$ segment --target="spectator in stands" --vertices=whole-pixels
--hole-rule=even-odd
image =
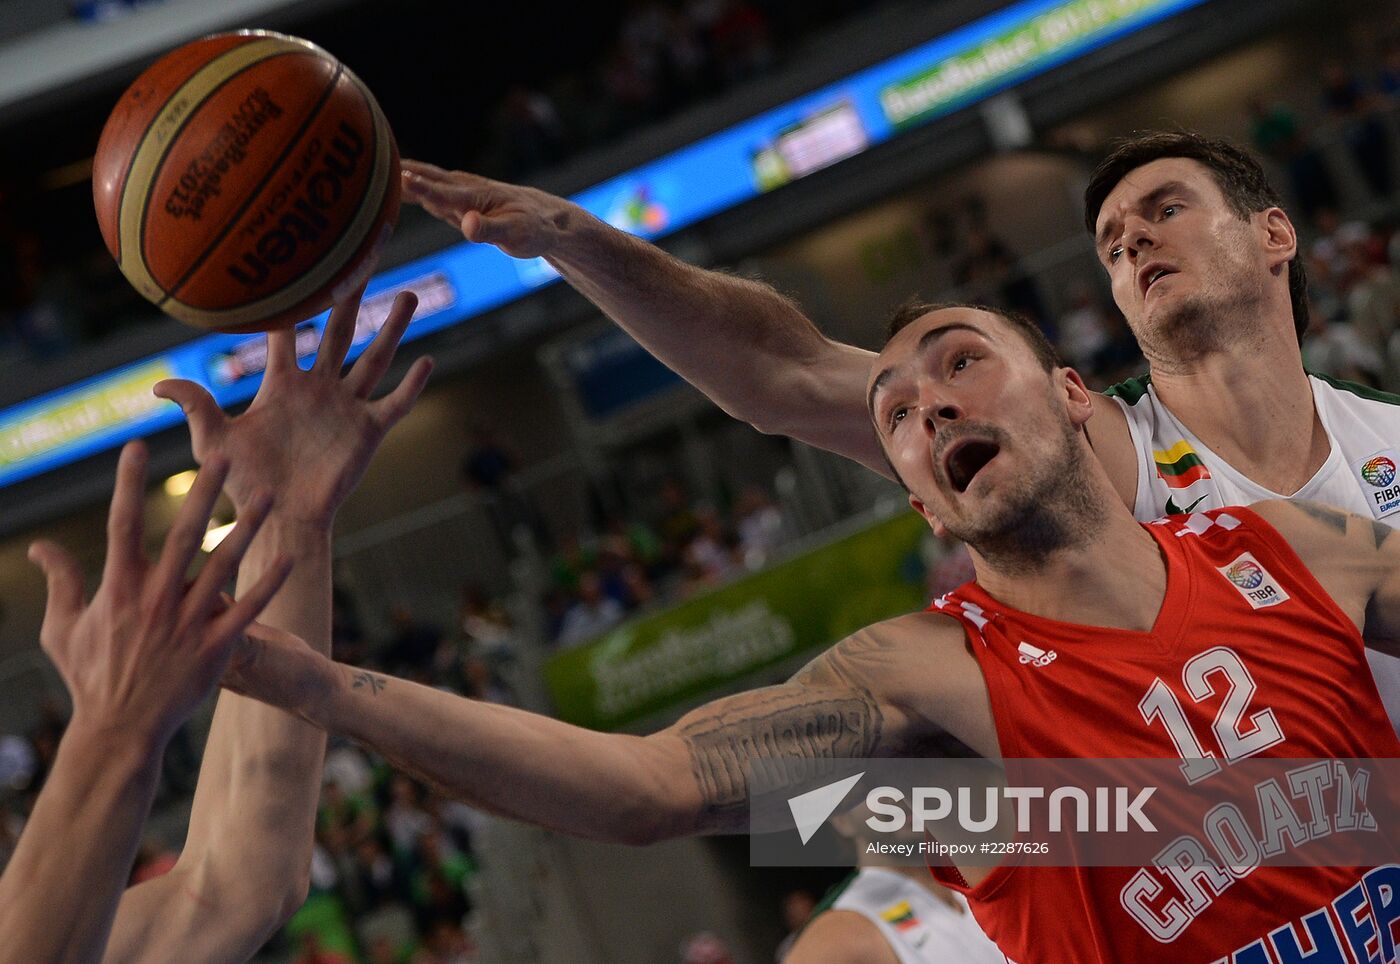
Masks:
[[[764,73],[771,68],[775,60],[775,52],[771,40],[768,20],[755,5],[744,0],[722,0],[719,4],[720,12],[710,29],[711,42],[715,58],[726,83],[734,84]]]
[[[1375,100],[1360,79],[1340,61],[1332,60],[1323,65],[1321,77],[1323,103],[1329,113],[1343,125],[1343,135],[1353,159],[1371,190],[1378,197],[1388,196],[1393,185],[1388,139]]]
[[[1293,110],[1283,104],[1268,105],[1261,97],[1256,96],[1248,103],[1252,121],[1252,138],[1256,149],[1286,168],[1292,193],[1303,216],[1314,221],[1323,209],[1337,209],[1339,196],[1330,171],[1322,154],[1302,128]]]
[[[440,627],[419,621],[407,606],[401,603],[394,606],[389,615],[393,633],[383,657],[387,666],[396,666],[407,672],[420,671],[430,664],[445,636]]]
[[[576,599],[564,615],[558,638],[559,645],[564,648],[571,648],[607,631],[619,623],[625,615],[625,611],[619,602],[605,593],[602,581],[597,572],[590,570],[580,575]]]
[[[515,176],[524,177],[542,168],[558,163],[565,155],[567,147],[565,129],[556,106],[546,93],[516,84],[507,93],[495,112],[493,136],[499,144],[507,167]]]
[[[1055,334],[1035,281],[1023,268],[1008,246],[991,229],[986,219],[985,203],[980,198],[968,203],[968,227],[964,237],[965,252],[955,268],[955,278],[970,300],[993,305],[1027,316],[1047,331],[1047,335],[1054,340]]]
[[[687,577],[685,590],[687,594],[717,585],[730,577],[736,570],[736,544],[733,534],[727,530],[716,511],[707,507],[697,513],[699,529],[683,550]]]
[[[758,570],[765,565],[781,541],[783,532],[783,520],[781,512],[758,486],[749,486],[743,490],[736,504],[735,510],[738,552],[743,565],[750,570]]]
[[[384,824],[396,858],[403,860],[414,851],[421,836],[432,829],[433,821],[431,816],[420,804],[421,797],[417,783],[404,774],[395,774],[390,781],[390,802],[384,813]]]
[[[1093,285],[1084,279],[1078,279],[1065,288],[1066,309],[1059,317],[1059,339],[1057,348],[1065,362],[1083,373],[1096,370],[1099,356],[1109,345],[1111,328],[1110,313],[1096,297]]]

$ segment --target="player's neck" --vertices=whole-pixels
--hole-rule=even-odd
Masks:
[[[1064,622],[1147,632],[1155,625],[1166,591],[1166,565],[1156,542],[1116,499],[1104,501],[1104,524],[1081,544],[1053,553],[1034,571],[1008,571],[973,551],[978,584],[999,602],[1026,613]]]
[[[1152,383],[1159,400],[1208,448],[1242,474],[1270,490],[1286,496],[1293,494],[1317,472],[1329,454],[1330,444],[1316,412],[1312,391],[1296,344],[1280,331],[1276,336],[1230,347],[1189,361],[1158,358],[1151,359]]]

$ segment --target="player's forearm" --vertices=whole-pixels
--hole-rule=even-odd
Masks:
[[[394,765],[439,787],[443,792],[497,814],[590,839],[641,844],[677,834],[699,802],[682,749],[641,737],[599,733],[518,709],[464,698],[411,682],[325,661],[313,670],[318,680],[302,704],[306,718],[375,749]]]
[[[200,879],[210,881],[211,890],[223,899],[231,895],[230,882],[234,882],[260,902],[281,903],[303,892],[310,862],[325,746],[325,732],[286,712],[226,691],[220,697],[206,749],[204,765],[195,798],[186,850],[181,859],[201,862]],[[286,524],[271,518],[243,561],[238,578],[239,591],[252,584],[280,552],[295,560],[291,575],[260,617],[260,622],[298,635],[321,653],[329,653],[331,597],[330,535],[327,530]]]
[[[129,732],[98,728],[76,717],[61,741],[54,766],[0,883],[0,963],[26,964],[36,961],[69,962],[98,960],[107,941],[118,902],[128,880],[140,836],[154,796],[160,770],[160,747]]]
[[[734,416],[768,433],[789,435],[885,471],[864,403],[865,381],[874,355],[826,338],[792,301],[765,284],[690,265],[631,235],[611,227],[572,205],[548,259],[567,281],[658,358]]]

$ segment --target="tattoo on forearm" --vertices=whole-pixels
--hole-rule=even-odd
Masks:
[[[706,811],[712,815],[741,814],[748,799],[747,767],[771,767],[780,772],[784,761],[870,756],[879,744],[884,722],[880,707],[868,692],[853,690],[844,696],[833,696],[831,692],[809,693],[786,686],[752,694],[735,705],[718,708],[713,715],[691,721],[680,731],[689,748],[693,770]]]
[[[387,687],[387,678],[364,671],[359,671],[352,676],[352,689],[359,689],[368,687],[372,696],[377,694]]]
[[[1316,503],[1303,500],[1293,502],[1298,509],[1317,521],[1333,529],[1340,534],[1345,534],[1347,523],[1347,514]]]

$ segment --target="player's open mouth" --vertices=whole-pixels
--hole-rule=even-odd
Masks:
[[[1144,298],[1155,283],[1163,278],[1176,273],[1176,270],[1167,265],[1159,263],[1150,263],[1141,269],[1139,275],[1139,282]]]
[[[965,492],[973,479],[1000,451],[999,445],[991,440],[973,438],[956,442],[944,456],[944,465],[945,473],[953,488],[960,493]]]

